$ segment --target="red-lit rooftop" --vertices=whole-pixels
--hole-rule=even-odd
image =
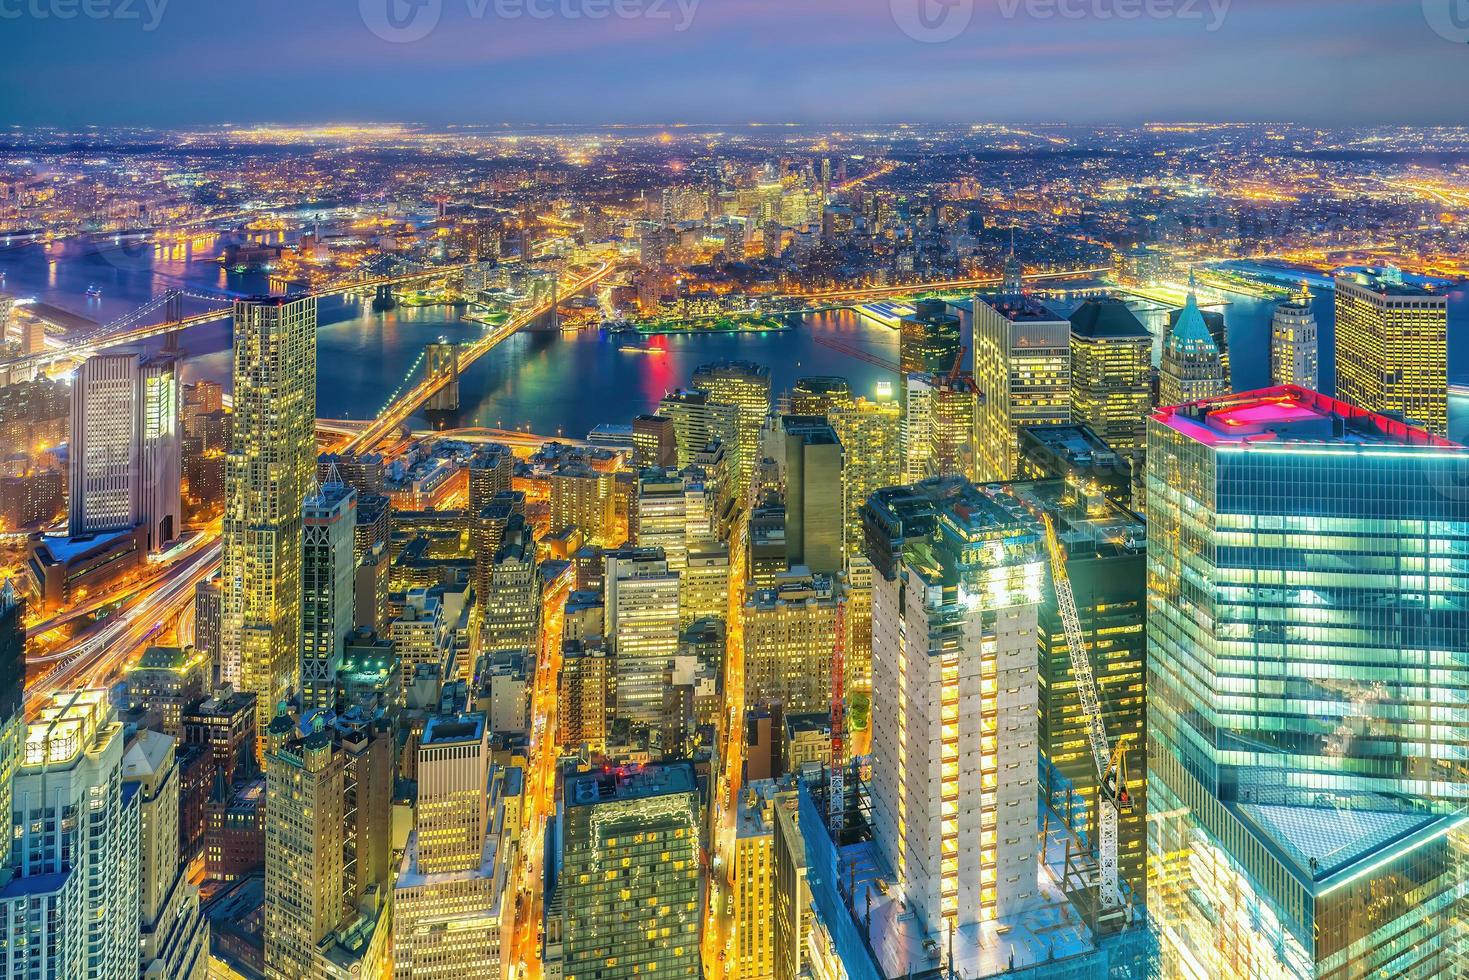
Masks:
[[[1203,444],[1214,446],[1270,444],[1360,445],[1364,444],[1463,449],[1461,445],[1390,417],[1374,413],[1299,386],[1287,385],[1214,398],[1181,406],[1158,408],[1152,418]]]

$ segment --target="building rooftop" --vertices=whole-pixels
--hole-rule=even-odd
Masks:
[[[1070,323],[1066,319],[1055,313],[1034,298],[1027,296],[1010,295],[975,301],[989,306],[1006,319],[1017,323],[1040,322],[1055,322]]]
[[[1386,855],[1401,854],[1469,822],[1469,816],[1414,812],[1341,809],[1326,807],[1239,803],[1227,804],[1278,858],[1282,858],[1301,883],[1318,894],[1330,890]]]
[[[1151,343],[1152,335],[1123,301],[1112,299],[1093,299],[1085,301],[1070,317],[1073,334],[1086,338],[1099,339],[1137,339]]]
[[[451,716],[436,716],[428,720],[421,739],[422,746],[481,741],[484,733],[485,717],[483,713],[476,712]]]
[[[1032,513],[1050,513],[1055,523],[1057,534],[1069,557],[1109,556],[1146,553],[1147,536],[1146,523],[1142,517],[1118,503],[1100,495],[1086,495],[1063,479],[1044,480],[992,485],[1000,500],[1012,499]]]
[[[606,767],[601,770],[576,775],[566,780],[565,797],[568,806],[579,806],[656,797],[670,794],[695,792],[697,785],[692,766],[688,763],[666,763],[654,765]]]
[[[1366,270],[1352,270],[1344,272],[1337,277],[1339,282],[1344,280],[1385,297],[1424,299],[1437,299],[1446,303],[1446,296],[1419,285],[1404,281],[1401,271],[1388,267]]]
[[[1458,444],[1392,418],[1367,411],[1308,389],[1287,385],[1210,399],[1186,405],[1156,409],[1152,419],[1198,442],[1215,447],[1265,447],[1298,448],[1302,446],[1348,448],[1369,445],[1376,447],[1433,448],[1463,450]]]

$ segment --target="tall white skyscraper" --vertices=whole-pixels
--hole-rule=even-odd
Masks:
[[[868,527],[885,533],[868,544],[873,570],[872,828],[878,849],[926,931],[936,935],[1024,910],[1037,899],[1038,701],[1037,609],[1042,597],[1045,565],[1042,531],[1033,519],[1001,505],[962,479],[935,479],[913,486],[879,490],[868,502]]]
[[[181,532],[181,451],[177,360],[169,356],[147,357],[134,350],[93,355],[79,367],[73,388],[70,464],[69,534],[79,536],[146,525],[148,547],[154,551],[175,538]]]

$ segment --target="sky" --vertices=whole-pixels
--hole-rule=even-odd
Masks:
[[[403,122],[427,125],[478,124],[979,122],[1288,121],[1321,124],[1469,125],[1469,0],[0,0],[0,125],[144,125],[164,127],[231,123]]]

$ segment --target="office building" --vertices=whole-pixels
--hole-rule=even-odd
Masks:
[[[788,574],[778,578],[778,587],[752,590],[743,608],[744,684],[746,707],[781,705],[786,712],[799,713],[831,709],[831,672],[836,633],[838,595],[829,576]]]
[[[780,447],[781,477],[785,490],[787,560],[791,566],[803,565],[813,572],[834,576],[843,569],[844,512],[843,507],[843,447],[830,424],[820,417],[782,416],[776,442]]]
[[[873,678],[872,729],[872,828],[876,851],[896,876],[896,884],[927,933],[937,936],[1026,909],[1037,898],[1037,620],[1046,566],[1042,529],[1033,517],[1012,512],[963,480],[936,480],[874,494],[867,508],[869,557],[876,572],[873,596]]]
[[[1012,479],[1016,471],[1017,429],[1028,426],[1071,424],[1072,416],[1071,324],[1029,297],[1009,296],[987,301],[976,297],[974,301],[974,380],[984,397],[976,413],[976,476],[981,481]]]
[[[731,868],[733,909],[732,924],[734,947],[728,961],[728,972],[732,980],[770,980],[774,974],[775,862],[774,855],[774,811],[777,787],[774,779],[752,780],[741,789],[735,816],[735,836]]]
[[[974,473],[977,463],[974,441],[977,414],[982,398],[972,377],[965,373],[956,372],[945,376],[910,374],[905,380],[907,395],[901,432],[903,441],[906,479],[913,483],[934,476],[966,476]]]
[[[202,699],[210,688],[209,663],[204,655],[193,647],[148,647],[138,659],[124,669],[130,703],[149,712],[151,726],[181,742],[185,738],[183,719],[187,710]]]
[[[1146,422],[1152,407],[1151,383],[1153,339],[1149,332],[1121,299],[1087,300],[1071,317],[1071,341],[1073,413],[1074,422],[1089,426],[1108,446],[1135,462],[1141,462],[1146,445]]]
[[[680,578],[680,624],[685,625],[710,617],[725,619],[729,616],[730,578],[729,546],[711,537],[701,536],[690,543],[687,558],[687,566]]]
[[[309,733],[302,735],[288,716],[281,715],[273,722],[267,736],[266,769],[264,972],[268,980],[292,980],[301,976],[337,978],[378,975],[390,961],[389,903],[382,881],[367,881],[351,870],[362,865],[364,821],[354,814],[362,789],[349,772],[360,760],[317,717]],[[384,807],[390,795],[385,785],[370,787]]]
[[[560,976],[567,980],[624,980],[648,976],[693,980],[700,976],[701,893],[700,820],[699,792],[692,766],[684,762],[575,774],[566,779],[563,806],[558,816],[560,849],[555,901],[561,907],[563,947]],[[620,875],[606,875],[605,869],[618,869]]]
[[[570,529],[579,529],[588,541],[597,545],[617,544],[612,539],[617,536],[616,473],[611,468],[597,467],[581,462],[564,462],[550,474],[551,534],[558,534]]]
[[[797,379],[791,391],[790,414],[830,418],[830,413],[836,409],[853,407],[854,399],[850,384],[846,378],[838,376],[808,376]]]
[[[677,649],[680,619],[680,579],[659,550],[625,549],[607,553],[605,579],[607,636],[616,670],[614,717],[633,724],[656,725],[661,717],[664,674]]]
[[[1166,406],[1182,404],[1229,393],[1229,382],[1220,351],[1198,306],[1196,293],[1191,286],[1186,303],[1165,340],[1159,372],[1159,404]]]
[[[0,587],[0,813],[11,812],[14,778],[22,759],[22,739],[25,733],[24,704],[24,688],[26,668],[26,601],[15,590],[11,581],[7,580]],[[12,846],[11,835],[3,834],[0,838],[0,868],[9,867]]]
[[[499,494],[511,491],[515,461],[513,455],[508,447],[497,445],[482,446],[471,458],[468,467],[468,509],[471,514],[477,513]]]
[[[231,786],[256,772],[255,747],[258,741],[256,699],[253,694],[236,692],[225,689],[185,709],[182,718],[185,744],[206,747],[212,758],[219,778],[225,786]]]
[[[1385,269],[1372,273],[1344,274],[1336,278],[1336,394],[1342,401],[1370,411],[1402,418],[1439,436],[1447,432],[1447,297],[1404,282],[1397,270]]]
[[[677,440],[674,420],[663,416],[643,414],[635,417],[632,424],[634,449],[633,466],[639,470],[649,467],[674,468],[677,464]]]
[[[1106,731],[1114,748],[1125,746],[1126,789],[1133,802],[1132,810],[1119,816],[1118,850],[1120,873],[1136,915],[1145,902],[1146,814],[1145,803],[1146,751],[1145,713],[1146,631],[1146,527],[1141,517],[1101,495],[1061,479],[1006,484],[995,488],[997,501],[1051,516],[1064,553]],[[1040,788],[1052,811],[1088,841],[1098,840],[1095,764],[1073,673],[1069,647],[1053,589],[1048,589],[1039,611],[1039,745],[1041,757]],[[1089,923],[1095,923],[1095,888],[1078,888],[1069,895]]]
[[[231,450],[227,458],[227,500],[223,526],[223,615],[221,679],[257,696],[258,730],[263,733],[271,721],[275,706],[299,687],[301,588],[302,509],[316,469],[316,299],[271,298],[236,302],[234,310],[234,420]]]
[[[303,506],[301,689],[304,709],[331,707],[335,704],[335,684],[346,640],[355,627],[354,541],[357,491],[338,480],[316,485]]]
[[[807,879],[807,865],[804,841],[800,831],[796,793],[787,791],[776,794],[773,812],[773,875],[772,976],[777,980],[799,980],[807,963],[807,950],[811,919],[811,894]]]
[[[1208,310],[1200,308],[1199,314],[1208,333],[1219,353],[1220,365],[1226,393],[1232,390],[1232,374],[1227,325],[1224,313],[1216,310]],[[1186,313],[1185,307],[1169,311],[1167,329],[1163,335],[1165,339],[1177,329],[1179,322]],[[1194,289],[1192,272],[1190,278],[1190,293]]]
[[[1311,305],[1312,295],[1304,284],[1300,292],[1277,304],[1271,324],[1270,375],[1272,385],[1295,385],[1314,390],[1320,389],[1318,325]]]
[[[507,813],[519,805],[520,770],[491,769],[484,739],[485,717],[476,714],[432,719],[420,749],[420,781],[427,765],[432,825],[437,842],[425,842],[423,820],[410,836],[393,893],[394,976],[406,980],[499,980],[510,972],[514,910],[508,903],[513,824]],[[476,821],[479,848],[470,853],[467,832]],[[420,814],[426,800],[420,788]]]
[[[1105,442],[1087,424],[1028,427],[1018,430],[1017,476],[1029,479],[1063,478],[1083,487],[1089,487],[1115,500],[1127,502],[1132,494],[1134,470],[1128,459]]]
[[[390,498],[379,495],[358,496],[353,550],[356,569],[354,576],[354,625],[382,633],[386,631],[390,620],[387,602],[390,588],[391,555]]]
[[[138,976],[140,953],[138,839],[140,815],[122,788],[123,729],[103,690],[77,690],[52,694],[26,726],[22,755],[11,786],[10,880],[0,895],[0,944],[7,952],[6,975],[105,980]]]
[[[147,730],[137,733],[126,747],[122,762],[122,777],[125,789],[133,793],[138,811],[139,938],[141,976],[204,980],[208,956],[208,926],[201,913],[198,888],[187,879],[185,866],[180,859],[180,826],[179,773],[175,757],[176,737]]]
[[[1469,725],[1460,709],[1469,677],[1459,651],[1469,649],[1469,621],[1461,605],[1468,586],[1469,498],[1444,488],[1461,486],[1469,451],[1423,430],[1303,388],[1283,386],[1155,412],[1150,421],[1147,476],[1149,912],[1160,934],[1164,971],[1176,976],[1446,976],[1462,962],[1464,807],[1469,798],[1469,774],[1462,762]]]
[[[437,668],[444,677],[453,645],[450,622],[446,619],[444,606],[439,595],[432,594],[429,589],[413,589],[405,595],[401,612],[390,624],[389,635],[395,654],[400,658],[404,675],[410,675],[421,666]]]
[[[541,608],[541,586],[534,533],[521,515],[515,514],[507,522],[504,537],[494,555],[486,576],[482,624],[483,652],[527,651],[534,655],[539,651]]]
[[[729,478],[738,487],[738,474],[754,463],[740,454],[739,437],[747,410],[737,404],[719,402],[705,391],[679,389],[665,395],[659,403],[657,414],[672,420],[677,448],[676,465],[680,469],[697,464],[696,456],[715,441],[722,443],[732,462]]]
[[[735,465],[731,474],[735,495],[743,495],[748,485],[750,472],[756,460],[761,430],[772,407],[770,374],[767,366],[747,361],[721,361],[701,366],[694,371],[691,384],[694,389],[707,392],[711,403],[737,407],[736,440],[729,447],[734,453]]]
[[[589,753],[605,752],[612,704],[613,665],[602,636],[593,636],[579,639],[567,639],[563,645],[561,674],[557,690],[557,732],[562,750],[571,755],[584,749]]]
[[[862,509],[868,497],[876,490],[901,483],[903,473],[900,435],[902,408],[891,398],[873,401],[859,397],[849,405],[835,405],[827,413],[827,418],[843,449],[843,476],[844,550],[849,563],[863,554]]]
[[[959,315],[948,312],[948,305],[943,300],[921,300],[916,302],[914,312],[900,320],[899,327],[900,372],[904,375],[915,373],[945,375],[954,370],[961,356],[961,323]]]
[[[155,552],[169,543],[182,532],[180,398],[177,360],[169,355],[150,357],[134,351],[95,354],[79,366],[73,386],[71,434],[68,527],[69,535],[77,537],[144,526],[147,549]]]

